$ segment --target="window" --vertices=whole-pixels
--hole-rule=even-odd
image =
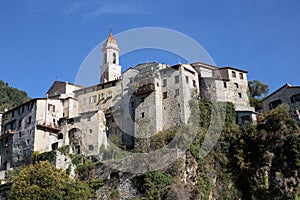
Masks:
[[[236,78],[236,72],[234,71],[232,71],[232,77],[235,78]]]
[[[94,146],[93,145],[89,145],[89,150],[92,151],[94,150]]]
[[[163,92],[163,99],[166,99],[167,97],[167,92]]]
[[[133,109],[134,109],[135,105],[134,106],[134,102],[130,102],[130,108]]]
[[[48,105],[48,111],[53,112],[55,112],[55,105],[49,104]]]
[[[32,116],[29,116],[28,119],[28,123],[29,125],[32,121]]]
[[[242,98],[242,94],[240,93],[238,93],[239,98]]]
[[[94,131],[91,129],[89,129],[89,132],[92,133]]]
[[[293,95],[290,99],[292,104],[293,103],[300,102],[300,94],[295,94],[297,95]]]
[[[163,79],[163,87],[166,87],[167,85],[167,79]]]
[[[175,84],[178,83],[179,83],[179,76],[177,76],[179,75],[175,76]]]
[[[196,87],[196,82],[197,81],[193,80],[193,87]]]
[[[22,124],[22,120],[19,120],[19,128],[20,128]]]
[[[113,63],[116,64],[116,53],[113,53]]]
[[[19,137],[22,137],[22,135],[20,131],[19,133]]]
[[[238,83],[234,83],[235,87],[235,88],[239,88],[239,87]]]
[[[54,143],[51,145],[52,149],[53,150],[57,150],[58,148],[58,142]]]
[[[141,102],[144,102],[145,98],[143,96],[141,99]]]
[[[63,133],[59,133],[58,135],[58,139],[63,139]]]
[[[225,82],[223,82],[224,88],[227,88],[227,83]]]
[[[190,77],[186,76],[186,81],[187,85],[189,82],[189,78]]]
[[[239,73],[240,80],[241,79],[243,79],[243,73]]]
[[[141,114],[142,119],[143,118],[145,117],[145,113],[143,111]]]
[[[12,111],[12,117],[14,117],[14,111]]]
[[[271,109],[275,109],[276,107],[282,103],[283,102],[279,99],[276,100],[269,103],[269,107],[270,111]]]

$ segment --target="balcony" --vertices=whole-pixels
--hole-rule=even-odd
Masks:
[[[56,133],[60,131],[61,130],[58,126],[57,124],[50,123],[46,123],[43,121],[37,121],[36,127],[41,130],[48,131]]]
[[[136,96],[141,95],[148,93],[150,93],[154,91],[155,89],[154,83],[147,83],[145,84],[144,84],[138,87],[134,93]]]
[[[0,133],[0,138],[12,136],[15,132],[15,130],[9,129],[7,130],[3,130],[1,134]]]

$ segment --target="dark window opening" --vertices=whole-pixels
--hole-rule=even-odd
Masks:
[[[239,87],[238,83],[234,83],[235,87],[235,88],[239,88]]]
[[[240,93],[238,93],[239,98],[242,98],[242,94]]]
[[[116,64],[116,53],[113,53],[113,63]]]
[[[54,143],[51,145],[52,149],[53,150],[57,150],[58,148],[58,142]]]
[[[240,79],[243,79],[243,73],[239,73]]]
[[[283,102],[279,99],[274,101],[273,101],[269,103],[269,107],[270,111],[271,109],[275,109],[276,107],[282,103]]]
[[[227,83],[225,82],[223,82],[224,88],[227,88]]]
[[[300,94],[295,94],[297,95],[294,95],[290,98],[291,102],[291,103],[295,103],[300,102]]]
[[[145,113],[143,111],[141,114],[142,119],[143,118],[145,117]]]
[[[93,145],[89,145],[89,150],[92,151],[94,150],[94,146]]]
[[[193,87],[196,87],[196,82],[197,81],[193,80]]]
[[[29,125],[32,121],[32,116],[29,116],[28,119],[28,123]]]
[[[236,78],[236,72],[234,71],[232,71],[232,77],[235,78]]]
[[[167,92],[164,92],[163,95],[163,99],[167,99]]]
[[[186,76],[186,81],[187,85],[189,82],[189,78],[190,77]]]
[[[58,135],[58,139],[63,139],[63,133],[59,133]]]

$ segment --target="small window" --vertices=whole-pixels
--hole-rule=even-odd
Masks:
[[[145,117],[145,113],[143,111],[141,114],[142,119],[143,118]]]
[[[141,99],[141,102],[144,102],[145,98],[143,96]]]
[[[48,111],[53,112],[55,112],[55,105],[49,104],[48,105]]]
[[[167,79],[163,79],[163,87],[166,87],[167,85]]]
[[[19,133],[19,137],[22,137],[22,133],[20,131]]]
[[[130,108],[133,109],[135,108],[134,102],[130,102]]]
[[[242,94],[240,93],[238,93],[239,98],[242,98]]]
[[[113,63],[116,64],[116,53],[113,53]]]
[[[167,99],[167,92],[163,92],[163,99]]]
[[[232,71],[232,77],[235,78],[236,78],[236,72],[234,71]]]
[[[93,145],[89,145],[89,150],[92,151],[94,150],[94,146]]]
[[[63,133],[59,133],[58,135],[58,139],[63,139]]]
[[[12,111],[12,117],[14,117],[14,111]]]
[[[21,128],[22,124],[22,120],[19,120],[19,128]]]
[[[197,81],[193,80],[193,87],[196,87],[196,82]]]
[[[239,87],[238,83],[234,83],[235,87],[235,88],[239,88]]]
[[[283,102],[279,99],[274,101],[273,101],[269,103],[269,107],[270,111],[272,109],[274,109],[282,103]]]
[[[292,95],[294,96],[290,97],[291,103],[295,103],[300,102],[300,94],[295,94],[297,95]]]
[[[243,74],[244,73],[239,73],[240,79],[244,79]]]
[[[28,119],[28,123],[29,125],[32,121],[32,116],[29,116]]]
[[[189,78],[190,77],[186,76],[186,81],[187,85],[189,82]]]
[[[91,129],[89,129],[89,132],[92,133],[94,131]]]
[[[178,83],[179,83],[179,76],[177,74],[175,77],[175,84]]]
[[[224,88],[227,88],[227,82],[223,82]]]
[[[175,92],[175,96],[179,96],[179,89],[176,89]]]

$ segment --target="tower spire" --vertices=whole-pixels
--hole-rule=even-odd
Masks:
[[[115,38],[113,37],[112,32],[112,28],[110,28],[110,31],[108,36],[106,40],[103,45],[102,51],[103,55],[103,63],[100,69],[101,74],[100,75],[100,82],[102,83],[115,80],[119,78],[121,75],[121,67],[119,64],[119,58],[120,50],[118,46],[118,44]]]

